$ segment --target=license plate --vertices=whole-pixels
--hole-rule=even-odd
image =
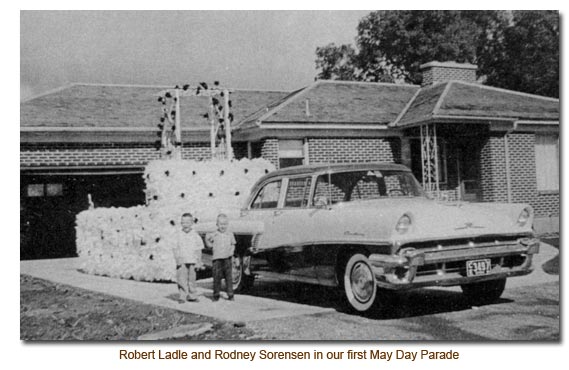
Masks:
[[[471,260],[466,262],[466,266],[467,276],[475,276],[486,275],[490,272],[491,266],[491,259],[482,259],[480,260]]]

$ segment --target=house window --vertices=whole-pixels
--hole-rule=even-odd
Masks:
[[[301,165],[304,163],[304,159],[303,140],[279,140],[279,167],[284,168],[292,166]]]
[[[51,183],[47,184],[31,184],[27,185],[27,193],[26,191],[28,197],[61,196],[63,195],[63,184],[56,184]]]
[[[63,185],[61,184],[46,184],[46,195],[49,196],[59,196],[63,195]]]
[[[559,140],[558,135],[536,135],[535,150],[537,189],[539,191],[559,191]]]
[[[27,196],[30,197],[43,197],[44,195],[44,184],[31,184],[27,186]]]

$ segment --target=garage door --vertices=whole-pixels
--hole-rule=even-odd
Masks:
[[[88,198],[90,194],[95,207],[128,207],[145,203],[144,182],[142,177],[143,169],[131,169],[55,171],[21,171],[20,192],[21,197],[20,206],[20,259],[60,258],[76,256],[75,237],[75,218],[78,213],[89,208]]]

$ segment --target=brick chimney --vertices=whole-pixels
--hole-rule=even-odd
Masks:
[[[476,74],[477,66],[473,64],[452,62],[443,62],[431,61],[433,62],[426,63],[420,66],[423,76],[422,86],[430,85],[441,82],[445,82],[451,80],[457,80],[469,82],[476,82]]]

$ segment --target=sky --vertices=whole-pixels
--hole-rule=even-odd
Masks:
[[[219,81],[225,86],[235,88],[290,91],[307,85],[316,77],[315,48],[332,43],[354,43],[358,21],[370,11],[323,11],[20,11],[20,100],[75,82],[113,84],[158,85],[194,84],[203,81]]]

